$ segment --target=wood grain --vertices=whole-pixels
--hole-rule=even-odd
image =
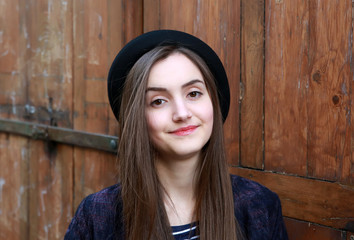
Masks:
[[[24,239],[28,236],[30,223],[29,219],[28,210],[29,203],[28,200],[30,186],[29,179],[30,171],[29,173],[28,148],[27,149],[28,139],[21,137],[1,133],[0,136],[0,208],[1,212],[0,217],[0,239],[6,239],[17,240]]]
[[[124,45],[128,41],[142,33],[142,1],[103,1],[99,2],[93,1],[83,1],[74,3],[74,16],[76,29],[74,45],[79,47],[75,49],[74,61],[75,75],[74,109],[76,114],[74,121],[75,129],[91,132],[107,134],[117,135],[117,122],[111,111],[108,101],[107,92],[107,84],[106,80],[111,63],[119,51]],[[75,148],[74,152],[75,164],[74,162],[75,174],[75,189],[74,210],[85,196],[117,182],[116,159],[115,155],[79,148]]]
[[[289,240],[309,240],[307,239],[315,240],[340,240],[344,239],[342,237],[345,233],[345,231],[341,231],[336,229],[325,227],[315,224],[304,222],[289,218],[284,218],[284,220],[287,230],[289,238]]]
[[[71,2],[61,1],[49,2],[44,0],[27,3],[24,3],[27,11],[23,28],[29,29],[28,42],[30,49],[25,60],[28,95],[28,101],[33,110],[33,114],[26,119],[51,125],[71,128],[72,98],[72,8]],[[31,140],[28,145],[29,173],[28,214],[30,222],[29,231],[25,236],[29,239],[62,239],[71,217],[72,210],[73,188],[73,148],[53,143]],[[61,115],[54,115],[55,112],[66,112],[67,118],[60,118]],[[45,115],[37,114],[41,110]]]
[[[118,124],[108,105],[106,86],[106,79],[110,65],[119,50],[131,39],[146,31],[165,28],[182,30],[201,38],[217,52],[225,66],[229,79],[231,94],[231,108],[224,128],[229,164],[256,169],[230,168],[231,172],[253,179],[267,186],[280,196],[287,225],[291,239],[351,239],[354,233],[344,231],[353,224],[354,145],[353,80],[353,1],[315,0],[311,1],[293,0],[202,0],[158,0],[54,1],[44,0],[34,1],[15,0],[0,2],[0,117],[42,123],[91,132],[117,135]],[[0,132],[0,239],[62,239],[77,206],[85,196],[116,182],[116,155],[86,149],[33,140]]]
[[[309,29],[310,38],[309,45],[309,84],[307,104],[308,112],[308,176],[317,178],[340,181],[344,183],[353,181],[353,172],[350,172],[351,152],[351,133],[350,114],[351,110],[350,95],[351,94],[350,87],[353,76],[350,66],[351,62],[351,37],[352,31],[351,27],[352,21],[351,1],[310,1],[309,10],[309,23],[311,27]],[[341,12],[340,16],[337,12]]]
[[[17,58],[20,52],[19,45],[19,36],[20,32],[18,28],[19,24],[19,19],[18,11],[15,9],[18,7],[19,1],[16,0],[12,1],[4,1],[0,9],[0,73],[15,74],[19,69]]]
[[[241,156],[240,161],[242,166],[261,169],[264,167],[263,156],[263,136],[264,114],[263,110],[264,104],[264,40],[264,0],[241,0],[242,12],[242,19],[241,34],[242,38],[241,47],[242,56],[241,63],[241,74],[240,119],[241,136],[240,141],[241,147],[240,154]]]
[[[308,11],[308,5],[307,1],[296,0],[294,1],[278,1],[268,0],[266,3],[266,11],[265,24],[266,28],[265,45],[265,135],[264,139],[265,143],[265,169],[275,171],[283,172],[305,176],[307,175],[307,121],[308,117],[306,99],[308,84],[308,59],[307,55],[308,49],[308,30],[309,26]]]
[[[49,142],[36,141],[32,140],[29,145],[29,171],[30,175],[29,184],[30,184],[28,213],[30,222],[28,239],[63,239],[68,225],[70,223],[72,215],[72,206],[73,192],[67,189],[73,189],[73,170],[72,166],[73,162],[72,158],[73,152],[70,146],[59,145]]]
[[[348,223],[354,221],[354,207],[352,197],[354,194],[354,186],[344,185],[337,183],[333,183],[316,180],[284,175],[261,171],[238,168],[230,168],[231,173],[259,182],[278,194],[282,203],[283,215],[289,217],[340,229],[344,229]]]

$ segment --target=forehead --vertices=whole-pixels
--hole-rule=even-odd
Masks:
[[[187,81],[194,80],[198,79],[204,81],[202,74],[198,67],[186,56],[181,53],[177,52],[173,53],[166,58],[157,62],[152,66],[148,79],[148,86],[165,86],[178,84],[182,84]]]

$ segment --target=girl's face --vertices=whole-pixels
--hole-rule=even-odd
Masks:
[[[213,108],[211,100],[202,75],[200,71],[195,64],[184,55],[180,53],[173,53],[167,58],[156,63],[152,68],[148,79],[148,83],[146,93],[146,104],[145,109],[149,134],[150,138],[158,153],[160,158],[169,159],[185,159],[198,156],[202,148],[208,141],[211,135],[213,124]]]

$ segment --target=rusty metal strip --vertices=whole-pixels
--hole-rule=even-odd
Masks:
[[[66,128],[56,127],[51,126],[43,124],[32,123],[28,122],[12,120],[4,119],[0,119],[0,132],[3,132],[25,136],[34,139],[38,139],[47,141],[51,141],[77,146],[91,148],[115,153],[117,150],[117,146],[118,138],[114,136],[100,134],[90,133],[82,131],[78,131]]]

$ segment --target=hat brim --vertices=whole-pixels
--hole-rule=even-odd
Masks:
[[[174,30],[157,30],[143,34],[132,40],[122,48],[114,60],[111,66],[108,77],[108,96],[111,107],[116,118],[119,119],[119,113],[121,101],[121,97],[126,77],[130,70],[140,57],[157,46],[172,45],[178,45],[190,49],[201,57],[206,63],[214,77],[218,92],[219,101],[224,122],[227,117],[230,103],[230,94],[228,81],[226,73],[222,63],[216,53],[205,42],[194,36],[186,33]]]

